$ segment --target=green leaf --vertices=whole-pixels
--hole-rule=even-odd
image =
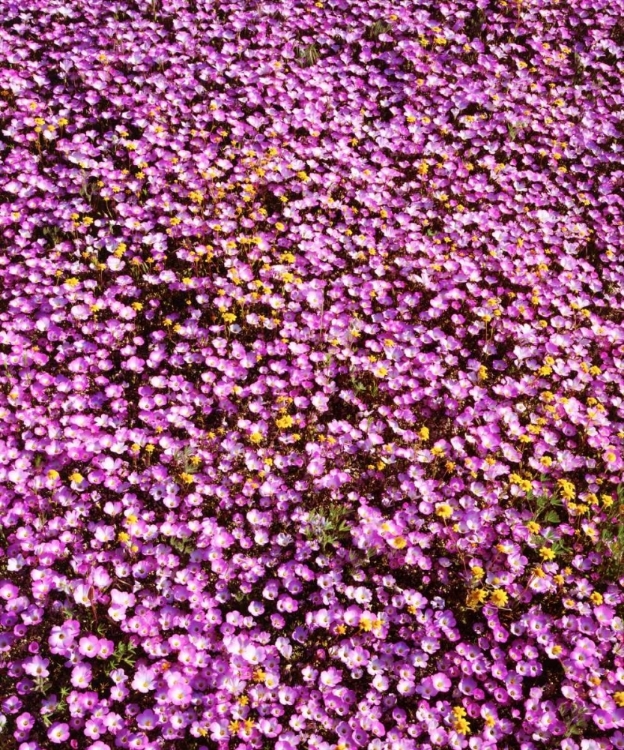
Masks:
[[[544,520],[550,523],[559,523],[560,521],[559,515],[554,511],[549,511],[546,515]]]

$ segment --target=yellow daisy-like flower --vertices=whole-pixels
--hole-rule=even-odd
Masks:
[[[373,629],[374,623],[373,619],[365,615],[360,618],[359,626],[364,632],[369,632]]]
[[[568,480],[562,479],[557,481],[561,491],[561,493],[564,499],[570,500],[574,499],[576,494],[576,490],[573,483]]]
[[[534,521],[529,521],[526,525],[527,530],[532,534],[537,534],[540,532],[541,528],[540,524]]]
[[[84,481],[84,477],[79,473],[77,472],[73,472],[69,477],[70,481],[75,483],[78,484],[82,483]]]
[[[615,702],[618,707],[624,707],[624,691],[620,691],[615,693],[614,693],[613,697]]]
[[[435,514],[443,519],[448,519],[452,517],[454,512],[453,508],[447,503],[440,503],[436,505],[436,509]]]
[[[287,414],[276,420],[276,424],[279,429],[287,429],[294,424],[294,420],[292,416]]]
[[[486,601],[487,597],[487,592],[482,589],[476,589],[476,590],[469,592],[466,599],[466,605],[470,608],[475,608]]]
[[[389,545],[398,550],[403,549],[407,546],[407,541],[404,537],[400,536],[393,539],[389,540]]]
[[[423,440],[428,440],[430,436],[430,432],[428,428],[424,425],[419,431],[419,437]]]
[[[600,498],[604,507],[607,508],[611,507],[613,504],[613,497],[609,495],[603,494]]]
[[[508,602],[508,596],[506,592],[500,589],[496,589],[491,593],[490,598],[490,602],[494,605],[498,607],[504,607]]]
[[[55,470],[52,469],[47,472],[47,475],[48,479],[53,480],[57,480],[60,476],[59,472]]]
[[[262,434],[258,431],[255,431],[251,433],[250,437],[250,441],[254,444],[258,444],[262,442],[263,438]]]
[[[554,551],[551,548],[543,547],[539,549],[539,553],[543,560],[550,561],[554,559],[555,555]]]

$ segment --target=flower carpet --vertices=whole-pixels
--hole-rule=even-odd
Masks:
[[[624,748],[624,2],[616,0],[0,0],[0,749],[5,750],[434,750],[607,750]]]

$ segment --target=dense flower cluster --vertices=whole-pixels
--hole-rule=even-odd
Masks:
[[[623,137],[624,3],[620,0],[274,0],[0,0],[0,744],[1,748],[354,750],[509,749],[605,750],[624,747],[624,199]]]

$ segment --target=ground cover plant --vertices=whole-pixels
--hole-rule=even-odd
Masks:
[[[624,747],[624,401],[623,113],[624,5],[620,0],[278,0],[0,0],[0,749],[343,750],[520,749],[605,750]]]

